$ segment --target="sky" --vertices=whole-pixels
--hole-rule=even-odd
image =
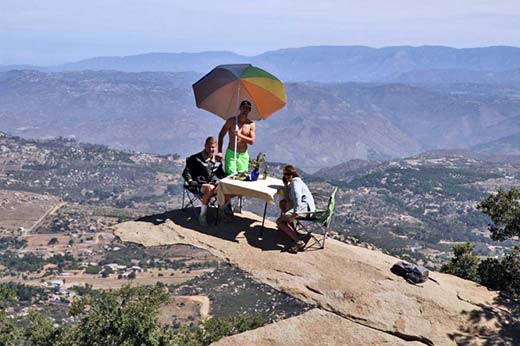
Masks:
[[[223,50],[250,56],[277,49],[318,45],[362,45],[376,47],[403,45],[443,45],[460,48],[499,45],[520,46],[520,0],[301,0],[264,0],[260,1],[214,0],[181,1],[167,0],[0,0],[0,65],[16,64],[51,65],[99,56],[122,56],[154,52],[193,52]]]

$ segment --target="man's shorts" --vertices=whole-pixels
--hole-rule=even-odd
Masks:
[[[236,172],[247,172],[249,169],[249,154],[246,152],[236,152],[236,163],[235,160],[235,152],[228,148],[227,149],[225,155],[225,171],[227,174],[231,174],[235,173],[235,166],[236,168]]]

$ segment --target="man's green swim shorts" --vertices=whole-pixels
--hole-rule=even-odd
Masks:
[[[227,148],[225,155],[225,172],[228,174],[234,174],[236,166],[236,172],[247,172],[249,169],[249,156],[248,152],[236,152],[236,164],[235,161],[235,154],[233,150]]]

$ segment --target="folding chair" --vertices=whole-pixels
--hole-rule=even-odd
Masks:
[[[197,186],[192,186],[185,182],[184,181],[183,189],[183,193],[181,210],[185,211],[190,205],[194,212],[198,205],[202,205],[202,199],[203,195],[200,191],[200,188]],[[215,195],[210,200],[208,207],[217,207],[217,200]],[[195,214],[196,217],[199,216]]]
[[[335,188],[329,198],[328,202],[327,209],[323,210],[317,210],[313,212],[303,213],[297,213],[300,217],[296,219],[296,227],[302,229],[311,235],[314,242],[307,247],[311,247],[318,244],[322,250],[325,246],[325,240],[329,232],[336,204],[335,200],[337,191],[339,189]],[[319,240],[315,234],[318,230],[323,232],[323,239]]]

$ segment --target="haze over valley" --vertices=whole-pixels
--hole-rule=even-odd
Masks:
[[[402,157],[435,149],[462,149],[506,155],[514,155],[520,152],[517,139],[520,134],[520,86],[517,72],[520,67],[520,50],[512,47],[495,47],[460,50],[443,47],[396,47],[381,49],[371,49],[364,47],[310,47],[269,52],[255,57],[252,62],[264,63],[271,69],[285,73],[288,98],[287,106],[268,120],[258,123],[258,140],[251,150],[268,152],[269,160],[280,162],[297,162],[299,166],[310,171],[355,159],[385,159]],[[72,137],[80,141],[103,144],[116,148],[161,154],[176,153],[185,156],[197,149],[207,134],[218,134],[222,120],[195,107],[191,86],[208,66],[228,62],[234,55],[208,52],[196,54],[153,54],[120,58],[99,58],[53,67],[45,70],[72,70],[85,68],[89,71],[45,72],[33,70],[16,70],[0,73],[0,116],[3,130],[11,134],[37,138]],[[283,145],[285,135],[295,139],[298,145]],[[178,72],[131,72],[109,71],[103,69],[119,69],[125,71],[154,71],[169,70]],[[343,73],[337,73],[329,67],[336,65]],[[382,64],[386,66],[379,72],[373,67]],[[245,56],[232,61],[244,63]],[[312,137],[317,141],[303,140]]]

